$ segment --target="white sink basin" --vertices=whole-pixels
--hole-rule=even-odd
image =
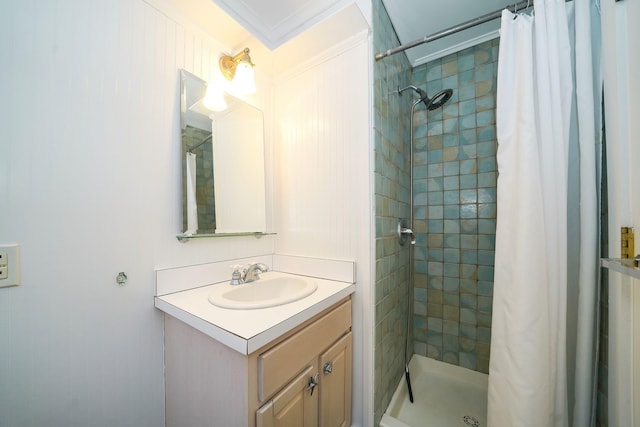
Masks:
[[[279,274],[272,272],[262,274],[260,279],[253,282],[239,285],[221,284],[214,286],[208,297],[210,303],[219,307],[231,309],[254,309],[271,307],[286,304],[303,298],[313,293],[317,288],[317,284],[312,278]]]

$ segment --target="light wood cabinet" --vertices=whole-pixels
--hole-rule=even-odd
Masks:
[[[165,355],[166,427],[234,426],[261,427],[348,427],[351,422],[352,345],[351,324],[351,300],[346,299],[305,322],[283,336],[249,355],[240,354],[169,315],[165,315]]]
[[[257,413],[257,427],[349,427],[351,420],[351,371],[352,333],[348,332],[308,363],[304,373],[286,386],[283,391],[261,407]],[[272,350],[276,355],[268,353],[264,356],[278,356],[283,351],[292,351],[293,357],[315,346],[296,347],[295,339],[300,337],[295,337]],[[279,372],[290,370],[287,360],[278,360],[269,372]],[[326,332],[321,327],[326,326],[325,322],[320,321],[315,325],[321,329],[317,332]],[[309,331],[304,331],[305,339]]]
[[[352,338],[350,332],[328,349],[320,358],[320,365],[319,396],[320,402],[319,423],[320,427],[348,427],[351,423],[351,397],[352,375],[351,371],[352,363]]]
[[[279,393],[257,411],[257,427],[314,427],[318,425],[318,394],[314,394],[310,388],[309,380],[317,375],[317,367],[316,363],[312,363],[299,376],[290,383]]]

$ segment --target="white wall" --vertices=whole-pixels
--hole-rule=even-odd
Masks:
[[[19,287],[0,289],[0,426],[164,426],[163,349],[162,317],[153,307],[155,269],[273,252],[273,238],[222,238],[180,243],[175,238],[181,227],[178,91],[178,69],[184,67],[206,79],[223,48],[180,20],[169,17],[140,0],[68,0],[53,2],[25,0],[0,3],[0,100],[0,243],[20,243],[22,283]],[[114,280],[121,270],[130,277],[126,287],[119,287]],[[268,88],[258,88],[261,93],[269,93]]]
[[[350,22],[352,29],[360,27],[363,31],[323,52],[311,51],[318,54],[277,80],[274,89],[274,168],[276,172],[274,180],[274,222],[277,233],[276,253],[357,261],[357,280],[354,309],[354,426],[367,426],[372,424],[373,334],[372,252],[374,247],[372,225],[371,179],[372,175],[370,136],[370,82],[369,69],[371,62],[368,35],[364,21]],[[334,25],[330,31],[340,32]]]
[[[640,91],[640,83],[637,78],[640,72],[640,53],[636,42],[640,39],[640,29],[637,24],[640,14],[640,3],[632,1],[615,2],[608,0],[602,2],[602,57],[604,84],[607,136],[609,215],[609,255],[614,258],[620,257],[620,227],[635,227],[636,239],[635,254],[640,253],[640,195],[635,171],[640,163],[640,149],[638,143],[640,139],[640,100],[637,95]],[[611,272],[609,284],[609,354],[608,361],[609,371],[608,398],[609,427],[638,425],[640,421],[640,304],[640,293],[637,280]]]
[[[363,222],[361,214],[366,215],[368,204],[368,147],[367,132],[368,118],[366,68],[367,48],[366,39],[357,46],[277,85],[275,89],[275,113],[276,117],[274,154],[275,168],[278,172],[275,183],[276,216],[275,221],[278,237],[276,245],[277,252],[323,257],[351,258],[357,255],[359,240],[358,230]]]
[[[640,82],[638,78],[640,74],[640,50],[637,43],[640,38],[640,27],[637,22],[640,18],[640,3],[636,1],[626,3],[627,26],[629,30],[628,62],[629,82],[628,90],[629,98],[629,112],[628,116],[629,134],[629,140],[632,147],[631,153],[632,155],[629,176],[632,190],[633,222],[635,228],[636,244],[634,255],[640,254],[640,187],[637,183],[637,173],[640,162],[640,98]],[[636,279],[633,283],[633,323],[632,327],[633,333],[632,339],[633,343],[632,353],[633,367],[633,395],[630,402],[634,412],[634,425],[640,424],[640,281]]]

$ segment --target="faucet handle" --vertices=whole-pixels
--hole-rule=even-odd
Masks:
[[[237,285],[242,284],[244,283],[243,276],[243,272],[240,271],[240,269],[244,269],[242,265],[232,265],[229,267],[234,270],[232,274],[232,278],[230,282],[231,285]]]

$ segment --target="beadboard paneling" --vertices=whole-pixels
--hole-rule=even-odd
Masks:
[[[306,256],[353,259],[357,256],[357,240],[367,233],[369,224],[363,218],[369,218],[369,143],[367,43],[365,39],[350,48],[313,66],[306,66],[301,72],[278,84],[275,89],[274,102],[276,120],[274,127],[275,212],[275,220],[277,233],[276,252]]]
[[[0,426],[164,426],[163,339],[162,314],[153,308],[154,269],[273,253],[273,238],[207,239],[181,244],[174,237],[181,229],[178,69],[182,67],[207,79],[223,47],[183,21],[140,0],[68,0],[49,2],[26,0],[0,4],[0,47],[4,60],[0,73],[0,241],[21,244],[21,286],[0,290]],[[130,277],[126,286],[119,288],[114,279],[121,270]]]

